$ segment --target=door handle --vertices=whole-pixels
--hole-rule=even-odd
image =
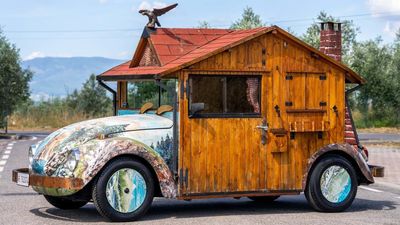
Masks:
[[[263,118],[262,124],[257,126],[256,127],[256,128],[261,130],[261,142],[264,146],[267,142],[267,136],[268,124],[266,120],[264,119]]]
[[[256,126],[257,129],[261,129],[267,131],[269,127],[266,125],[260,125]]]

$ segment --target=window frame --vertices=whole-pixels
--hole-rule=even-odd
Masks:
[[[240,74],[236,75],[232,74],[201,74],[195,73],[197,74],[189,74],[187,84],[189,90],[187,95],[188,101],[188,117],[191,118],[262,118],[262,74]],[[232,77],[255,78],[259,78],[259,88],[258,92],[260,109],[260,113],[224,113],[226,112],[218,113],[202,113],[190,114],[190,109],[192,101],[192,77],[200,77],[205,77],[226,78],[222,86],[224,87],[225,91],[223,90],[224,95],[226,95],[222,97],[223,102],[222,103],[224,109],[227,104],[226,87],[227,89],[227,77]]]

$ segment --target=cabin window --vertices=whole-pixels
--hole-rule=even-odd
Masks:
[[[261,76],[227,76],[217,75],[213,76],[197,75],[191,75],[189,80],[190,84],[190,88],[189,113],[191,117],[256,117],[260,116],[260,94]],[[200,110],[196,111],[193,110],[194,106],[200,104],[204,103],[204,108]]]
[[[157,108],[161,105],[173,105],[173,96],[167,91],[160,87],[153,81],[136,81],[132,82],[127,82],[127,104],[126,108],[133,109],[140,109],[145,103],[149,102],[153,103],[153,109]],[[161,82],[168,87],[176,87],[176,80],[166,80]]]

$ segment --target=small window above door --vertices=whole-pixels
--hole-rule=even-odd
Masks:
[[[210,118],[233,117],[260,117],[261,80],[261,76],[247,76],[233,75],[229,76],[223,75],[190,75],[189,80],[190,85],[189,108],[189,116],[193,118],[198,118],[205,117]]]

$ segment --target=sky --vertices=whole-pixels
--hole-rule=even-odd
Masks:
[[[160,7],[179,2],[178,7],[159,18],[162,27],[197,27],[200,21],[207,21],[212,27],[227,28],[240,17],[246,6],[252,7],[256,14],[260,15],[263,21],[269,25],[277,25],[285,29],[289,28],[299,35],[305,32],[308,26],[313,22],[320,11],[324,11],[333,16],[353,20],[356,25],[360,27],[361,33],[357,36],[360,41],[371,39],[381,36],[384,42],[388,43],[394,40],[396,30],[400,29],[400,0],[331,0],[327,1],[313,0],[304,0],[300,1],[290,0],[248,0],[244,1],[232,0],[185,0],[161,0],[157,1],[129,0],[36,0],[32,1],[22,0],[0,0],[0,26],[7,38],[19,48],[22,59],[26,60],[38,57],[52,56],[59,57],[88,56],[97,56],[120,59],[130,59],[136,47],[144,26],[147,22],[147,18],[139,14],[138,10],[144,8]]]

